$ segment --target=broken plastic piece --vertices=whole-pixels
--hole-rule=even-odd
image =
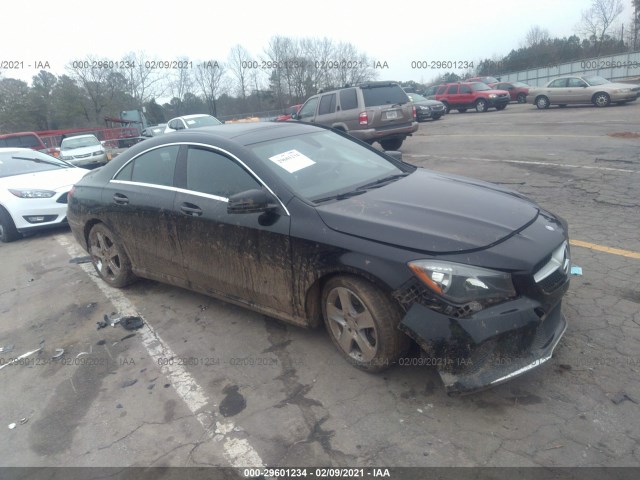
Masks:
[[[52,359],[57,359],[61,357],[64,353],[64,349],[60,348],[56,349],[55,353],[52,357]]]
[[[572,265],[570,271],[571,275],[578,276],[582,276],[582,268],[576,265]]]
[[[90,353],[88,352],[81,352],[75,356],[76,359],[82,356],[87,355]]]
[[[624,392],[618,392],[611,400],[613,403],[617,405],[621,403],[626,400],[630,401],[633,403],[637,404],[639,402],[637,402],[626,393]]]
[[[0,353],[9,353],[14,350],[14,345],[12,344],[8,344],[10,345],[5,345],[4,347],[0,347]]]
[[[12,429],[16,428],[16,423],[12,423],[8,425],[9,430],[10,429]]]
[[[110,321],[109,322],[109,317],[105,314],[103,318],[104,318],[103,321],[96,322],[98,326],[97,329],[99,330],[103,328],[105,328],[109,325]]]
[[[25,417],[26,418],[21,418],[20,420],[20,424],[23,425],[27,423],[29,419]]]
[[[41,347],[37,349],[26,353],[20,356],[5,364],[0,366],[0,370],[17,362],[22,359],[27,357],[42,350],[42,347]]]

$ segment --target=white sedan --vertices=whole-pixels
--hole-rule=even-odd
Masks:
[[[66,224],[67,195],[73,185],[81,179],[89,170],[77,167],[48,155],[25,148],[0,148],[0,241],[9,242],[20,238],[22,233]]]
[[[170,133],[179,130],[209,126],[219,125],[223,123],[213,116],[205,114],[194,114],[174,118],[170,120],[165,128],[164,133]]]

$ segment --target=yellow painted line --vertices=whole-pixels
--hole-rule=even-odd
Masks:
[[[592,243],[579,240],[570,240],[571,245],[590,249],[603,252],[635,259],[640,259],[640,253],[627,250],[609,247]]]

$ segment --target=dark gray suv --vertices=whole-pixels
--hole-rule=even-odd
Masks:
[[[348,87],[315,95],[309,98],[293,118],[303,121],[329,126],[346,132],[353,136],[370,144],[377,141],[386,150],[398,150],[405,139],[418,129],[415,108],[402,88],[396,82],[370,82],[353,87]]]

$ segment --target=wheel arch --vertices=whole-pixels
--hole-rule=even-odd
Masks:
[[[309,327],[316,328],[323,324],[322,311],[322,293],[325,285],[330,279],[340,276],[346,276],[357,277],[368,281],[386,293],[393,302],[400,306],[396,299],[391,295],[392,287],[378,277],[367,271],[351,266],[341,266],[334,269],[323,271],[308,288],[305,293],[305,300],[304,304],[306,316],[309,323]]]
[[[98,218],[90,218],[85,224],[83,230],[83,237],[86,247],[87,252],[90,254],[89,235],[93,227],[98,224],[103,224],[113,232],[118,238],[121,242],[126,254],[131,262],[133,267],[135,268],[131,254],[129,249],[126,243],[122,239],[122,238],[117,229],[113,228],[113,227],[110,223]]]

